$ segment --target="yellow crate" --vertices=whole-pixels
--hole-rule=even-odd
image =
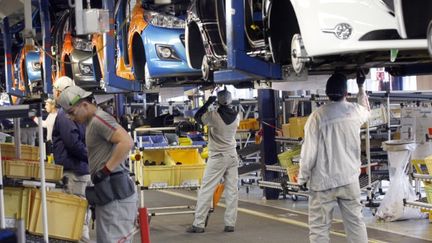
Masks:
[[[22,187],[5,187],[4,189],[5,217],[19,219],[24,219],[26,229],[28,229],[29,222],[30,206],[31,206],[30,199],[30,193],[31,189]]]
[[[291,137],[290,132],[290,128],[291,124],[287,123],[288,124],[282,124],[282,129],[283,137],[287,137],[289,138]]]
[[[297,147],[292,148],[294,149],[290,149],[282,153],[278,154],[278,159],[281,167],[285,168],[289,167],[293,165],[292,160],[292,158],[300,154],[301,150],[301,147],[299,146]]]
[[[432,156],[429,156],[425,158],[424,162],[428,171],[428,172],[432,172]]]
[[[289,124],[287,133],[289,130],[289,137],[295,138],[299,138],[299,137],[303,138],[304,136],[304,127],[308,118],[307,116],[305,117],[293,117],[289,118]]]
[[[63,176],[63,166],[54,164],[50,164],[46,163],[44,164],[45,168],[45,180],[48,181],[58,181],[62,180]],[[40,164],[34,162],[34,172],[33,177],[36,179],[40,179]]]
[[[293,165],[288,167],[287,166],[287,171],[288,177],[290,182],[297,183],[299,171],[299,166],[297,165]]]
[[[186,137],[179,137],[179,145],[182,146],[191,146],[193,142],[192,141],[190,138]]]
[[[21,150],[20,159],[25,160],[38,160],[39,156],[39,148],[34,146],[26,145],[21,145]],[[11,143],[0,143],[1,154],[2,158],[7,159],[14,159],[16,158],[15,153],[15,144]]]
[[[411,160],[411,163],[414,167],[416,171],[416,173],[421,174],[429,174],[429,171],[427,166],[426,165],[426,160],[429,160],[429,162],[432,158],[432,157],[426,157],[425,160],[419,160],[421,159],[415,160]]]
[[[58,192],[52,192],[48,191],[46,195],[47,202],[48,228],[48,233],[50,237],[66,240],[78,241],[81,238],[84,221],[87,209],[87,201],[77,196]],[[40,190],[34,190],[34,200],[31,208],[29,229],[27,230],[31,233],[39,235],[43,234],[41,199]]]
[[[174,175],[174,185],[178,186],[193,185],[193,186],[197,185],[201,185],[204,172],[206,165],[204,164],[198,164],[196,165],[177,165],[173,167]]]
[[[428,158],[430,157],[426,157],[425,160],[418,159],[416,160],[411,160],[411,163],[412,165],[415,169],[416,173],[420,174],[424,174],[428,175],[430,170],[431,172],[432,170],[431,164],[432,160],[431,161],[432,157],[429,159]],[[432,182],[427,181],[423,181],[423,184],[426,185],[432,185]],[[425,162],[428,161],[428,163]],[[429,163],[429,167],[428,165]]]
[[[142,175],[139,180],[140,184],[144,186],[172,186],[174,182],[173,169],[173,162],[167,155],[166,150],[144,150],[142,153],[142,160],[137,164],[138,168]],[[147,159],[150,162],[154,161],[158,165],[153,165],[147,166],[143,164]],[[161,165],[163,161],[166,165]]]
[[[39,147],[27,145],[21,145],[21,159],[28,160],[36,161],[39,160]]]
[[[424,188],[426,195],[428,203],[432,204],[432,186],[428,185],[425,185]]]
[[[154,186],[158,187],[163,186],[170,186],[174,185],[174,183],[173,166],[142,166],[142,179],[140,182],[140,184],[147,187],[148,186]]]
[[[172,160],[175,165],[173,168],[174,178],[174,185],[183,185],[187,184],[189,185],[193,184],[194,185],[201,184],[204,170],[205,168],[205,164],[198,151],[198,149],[186,149],[182,150],[168,150],[166,151],[168,159]],[[182,164],[176,164],[180,162]]]
[[[35,178],[34,177],[34,162],[27,161],[21,160],[3,160],[3,175],[10,178],[27,179]]]
[[[238,129],[255,130],[259,130],[260,128],[258,120],[254,118],[248,118],[250,119],[245,119],[240,121],[238,128]]]

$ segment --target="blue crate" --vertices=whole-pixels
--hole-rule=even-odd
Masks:
[[[151,136],[138,136],[138,147],[142,148],[145,147],[152,147],[153,145],[152,141]]]
[[[154,135],[150,136],[151,138],[152,143],[152,147],[157,147],[168,146],[168,142],[164,135]]]
[[[192,140],[192,145],[200,145],[204,146],[208,144],[207,143],[204,139],[203,135],[201,134],[190,134],[186,135]]]
[[[179,145],[179,139],[177,135],[178,134],[172,133],[165,133],[165,136],[169,145]]]

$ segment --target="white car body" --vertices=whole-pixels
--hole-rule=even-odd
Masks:
[[[371,31],[391,29],[398,30],[400,35],[398,22],[397,18],[389,14],[390,9],[381,1],[375,0],[291,0],[296,15],[305,49],[308,56],[312,57],[316,56],[337,55],[348,53],[356,53],[372,51],[382,51],[394,49],[403,50],[414,50],[427,49],[427,41],[423,39],[410,40],[406,39],[388,40],[360,40],[360,38]],[[334,33],[329,33],[337,24],[346,23],[352,27],[352,35],[347,39],[338,39]]]

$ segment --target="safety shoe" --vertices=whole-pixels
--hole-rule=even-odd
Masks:
[[[186,230],[186,232],[191,233],[204,233],[205,229],[204,231],[204,228],[193,226],[195,225],[193,225],[189,226]]]
[[[225,226],[224,228],[224,232],[234,232],[235,230],[234,226]]]

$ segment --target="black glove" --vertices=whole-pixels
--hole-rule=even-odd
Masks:
[[[361,70],[361,69],[357,71],[356,82],[357,80],[357,85],[360,87],[362,87],[366,79],[366,75],[363,70]]]
[[[96,172],[92,179],[93,184],[97,184],[104,180],[105,179],[110,176],[111,172],[105,165],[102,169]]]
[[[210,96],[207,101],[206,103],[211,104],[215,102],[216,100],[216,96]]]
[[[299,187],[300,190],[304,191],[308,191],[307,184],[308,183],[303,183],[305,184],[301,184]]]

